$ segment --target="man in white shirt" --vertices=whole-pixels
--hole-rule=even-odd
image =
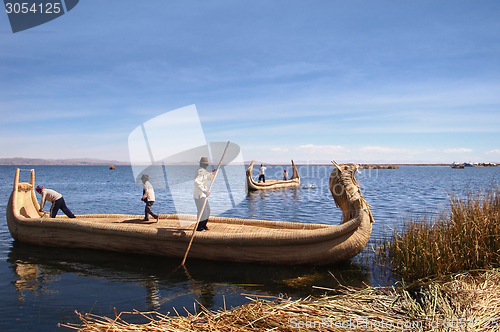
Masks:
[[[197,228],[197,231],[208,231],[207,223],[209,218],[210,212],[210,207],[208,203],[207,198],[211,193],[207,190],[207,182],[213,180],[215,172],[213,169],[211,173],[205,169],[209,166],[208,157],[201,157],[199,167],[195,174],[194,182],[193,187],[193,196],[197,209],[198,213],[198,217],[201,215],[200,221]],[[205,201],[206,201],[205,207],[202,212],[201,210]]]
[[[261,166],[259,169],[259,175],[258,182],[262,181],[261,180],[265,183],[265,173],[266,167],[262,166],[264,165],[262,163]]]
[[[48,201],[52,203],[50,211],[50,217],[55,218],[60,208],[69,218],[75,218],[74,214],[72,213],[66,205],[64,198],[61,194],[53,190],[45,188],[43,185],[37,185],[36,190],[41,196],[40,208],[39,211],[43,213],[43,208],[46,202]]]
[[[153,187],[149,181],[149,176],[145,174],[143,174],[141,178],[142,181],[144,186],[143,193],[143,197],[142,195],[141,201],[143,201],[146,203],[145,210],[145,216],[143,220],[144,221],[149,221],[149,215],[153,216],[156,220],[157,223],[159,219],[159,215],[155,214],[151,209],[151,208],[155,201],[155,196]]]

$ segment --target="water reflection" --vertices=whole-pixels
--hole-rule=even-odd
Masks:
[[[82,277],[103,279],[107,282],[133,283],[143,288],[143,297],[135,300],[150,310],[161,310],[166,308],[178,298],[189,294],[205,308],[216,310],[222,307],[217,299],[224,295],[224,304],[229,307],[242,304],[242,293],[257,295],[280,295],[298,298],[325,293],[325,289],[335,289],[340,284],[360,287],[371,282],[368,273],[353,263],[327,267],[283,266],[258,265],[197,260],[188,260],[185,268],[179,268],[180,260],[158,257],[105,252],[89,250],[51,248],[41,247],[15,242],[8,256],[8,261],[18,278],[14,283],[20,302],[25,301],[26,292],[32,292],[34,297],[39,293],[49,289],[56,293],[75,275]],[[80,292],[86,292],[83,286]]]
[[[27,260],[18,259],[13,266],[15,274],[19,277],[13,283],[17,292],[17,298],[22,303],[27,302],[28,294],[31,294],[31,297],[36,297],[43,294],[53,293],[57,293],[57,290],[50,289],[46,287],[48,283],[57,282],[60,278],[60,272],[58,271],[49,270],[45,267]]]
[[[285,189],[263,190],[248,192],[247,199],[241,204],[237,210],[244,210],[246,214],[244,217],[250,219],[266,219],[286,221],[293,221],[304,220],[304,218],[296,219],[301,212],[300,206],[303,202],[299,192],[300,188],[283,188]],[[232,216],[239,211],[231,210]]]
[[[149,310],[151,311],[155,311],[159,309],[161,305],[161,301],[160,290],[158,280],[154,277],[149,277],[142,283],[146,289],[147,292],[146,297],[146,302]]]
[[[35,297],[39,289],[39,278],[45,273],[40,273],[40,270],[36,264],[32,264],[26,263],[20,261],[15,264],[15,273],[18,275],[19,279],[14,281],[15,287],[18,293],[18,300],[25,303],[25,292],[31,291]]]

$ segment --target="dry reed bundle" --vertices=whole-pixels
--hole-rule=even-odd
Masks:
[[[456,275],[446,282],[434,282],[421,286],[416,290],[410,290],[402,287],[354,289],[340,285],[336,295],[322,297],[318,299],[308,298],[300,300],[282,299],[271,301],[259,299],[254,299],[249,303],[235,309],[214,312],[204,309],[196,315],[170,317],[159,313],[121,313],[113,319],[92,315],[77,314],[82,322],[81,326],[66,324],[62,326],[83,332],[99,332],[103,331],[118,332],[139,331],[150,332],[183,331],[243,331],[247,332],[266,331],[349,331],[355,330],[374,331],[396,330],[437,331],[465,330],[470,331],[500,331],[500,270],[491,270],[474,277],[469,274]],[[141,315],[150,321],[145,324],[129,324],[121,318],[126,314]]]

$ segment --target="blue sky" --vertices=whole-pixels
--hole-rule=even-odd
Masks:
[[[268,162],[309,161],[424,163],[450,163],[454,161],[500,162],[500,1],[488,1],[171,1],[149,0],[92,1],[82,0],[71,12],[40,26],[13,35],[6,14],[0,14],[0,157],[53,158],[62,159],[80,157],[129,161],[127,137],[137,126],[163,113],[193,104],[197,107],[207,141],[232,141],[241,147],[244,159]]]

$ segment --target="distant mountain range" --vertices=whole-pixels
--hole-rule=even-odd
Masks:
[[[117,161],[111,160],[113,161],[94,159],[86,159],[82,158],[78,159],[52,159],[30,158],[22,158],[19,157],[15,158],[0,158],[0,165],[108,165],[130,165],[126,162]]]
[[[112,165],[116,166],[121,165],[130,165],[130,163],[121,161],[111,160],[105,160],[86,158],[64,159],[53,159],[31,158],[25,158],[18,157],[14,158],[0,158],[0,165],[105,165],[107,166]],[[194,163],[182,162],[174,163],[168,165],[188,165]],[[245,165],[249,165],[251,162],[245,162]]]

